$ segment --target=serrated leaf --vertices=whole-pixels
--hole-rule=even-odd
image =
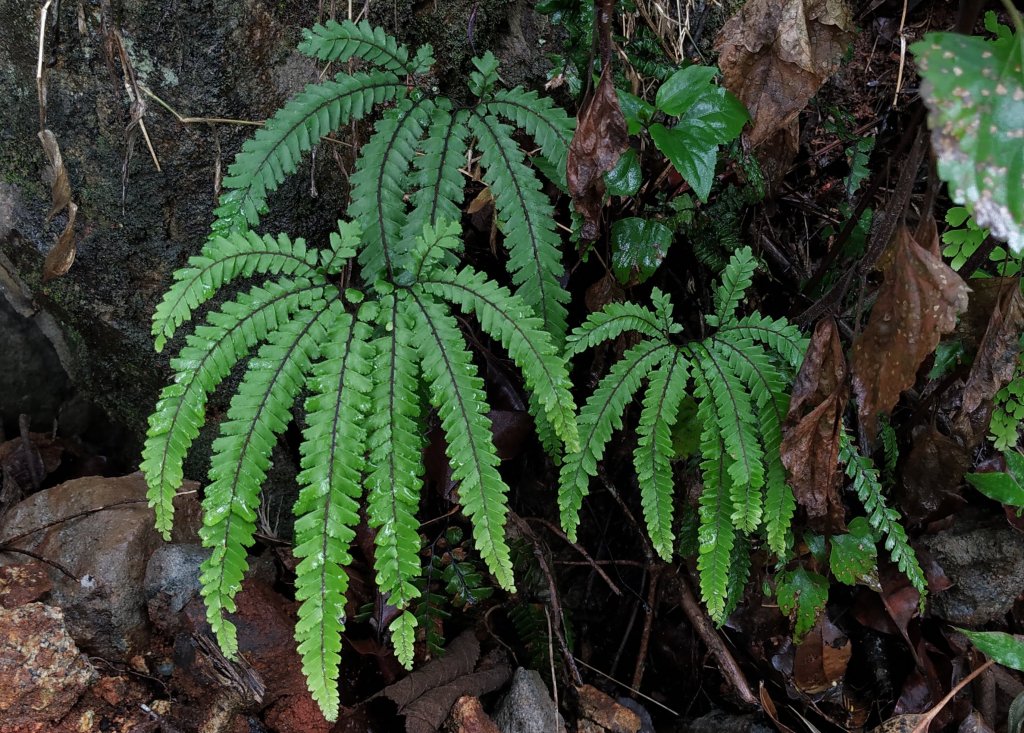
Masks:
[[[826,604],[828,595],[828,582],[826,578],[817,573],[798,568],[791,571],[786,571],[777,575],[777,598],[780,609],[784,614],[795,617],[794,643],[799,643],[811,629]]]
[[[1024,638],[1001,632],[976,632],[963,629],[957,629],[962,633],[981,651],[1001,665],[1024,672]]]
[[[673,237],[673,230],[658,221],[637,217],[628,217],[615,222],[611,229],[612,269],[621,284],[640,284],[646,281],[658,268],[666,256]]]
[[[715,67],[692,65],[677,71],[664,82],[657,91],[655,104],[658,109],[671,116],[678,117],[682,116],[705,92],[718,71]]]
[[[877,551],[871,526],[865,518],[857,517],[848,524],[848,534],[835,535],[831,539],[831,551],[829,557],[830,567],[835,578],[846,585],[862,584],[881,592],[877,571]]]
[[[1024,251],[1024,139],[1019,134],[1024,112],[1024,81],[1021,44],[1014,34],[1005,34],[992,41],[977,37],[951,33],[930,33],[911,47],[924,81],[920,90],[928,107],[933,149],[937,152],[939,177],[950,183],[950,198],[971,210],[978,225],[989,228],[993,236],[1008,243],[1015,252]]]
[[[651,126],[650,133],[655,144],[684,179],[688,182],[702,202],[707,202],[714,176],[718,144],[713,138],[698,128],[690,129],[683,127],[669,129],[658,123]]]

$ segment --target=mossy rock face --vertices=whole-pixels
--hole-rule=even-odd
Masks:
[[[143,121],[162,169],[157,171],[143,138],[137,137],[126,165],[131,108],[118,55],[108,56],[109,40],[117,31],[138,81],[185,116],[264,120],[318,74],[315,65],[295,52],[302,28],[316,23],[316,4],[217,0],[201,3],[178,0],[127,0],[52,5],[46,40],[47,124],[59,143],[78,210],[75,261],[67,275],[42,283],[43,259],[67,221],[64,213],[45,223],[50,188],[40,178],[46,160],[37,136],[40,123],[35,80],[40,6],[34,0],[0,0],[0,18],[7,20],[0,47],[0,209],[0,265],[37,307],[48,311],[61,326],[76,385],[142,442],[148,414],[168,376],[168,352],[155,354],[149,332],[151,314],[175,270],[200,250],[212,219],[216,182],[253,128],[239,125],[182,124],[148,97]],[[492,48],[503,57],[505,81],[538,87],[547,63],[536,40],[543,35],[545,21],[524,2],[449,0],[439,3],[398,1],[392,4],[374,3],[371,21],[381,22],[413,46],[429,41],[437,48],[439,86],[463,90],[470,56]],[[353,162],[350,147],[323,145],[315,159],[272,195],[264,231],[283,231],[318,242],[332,229],[347,200],[346,174]],[[222,398],[211,401],[210,414],[216,418],[226,407]],[[190,465],[206,465],[205,455]]]

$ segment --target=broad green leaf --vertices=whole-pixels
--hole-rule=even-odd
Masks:
[[[609,194],[615,196],[631,196],[637,193],[642,182],[642,172],[638,156],[633,148],[628,148],[619,158],[614,168],[605,174],[606,189]]]
[[[830,566],[833,574],[840,582],[851,586],[859,583],[881,592],[877,570],[877,551],[872,528],[865,517],[857,517],[848,524],[848,534],[837,535],[831,538]]]
[[[976,488],[988,497],[1001,503],[1017,507],[1024,507],[1024,487],[1020,481],[1024,476],[1024,457],[1012,449],[1004,453],[1010,471],[1006,473],[1000,472],[972,473],[966,474],[965,478]]]
[[[611,229],[612,267],[617,279],[623,284],[639,284],[647,280],[654,272],[665,258],[673,236],[672,230],[657,221],[635,217],[616,220]]]
[[[976,632],[963,629],[957,629],[962,633],[981,651],[1001,665],[1024,672],[1024,637],[1016,636],[1001,632]]]
[[[1007,719],[1007,733],[1020,733],[1024,732],[1024,692],[1018,695],[1010,706]]]
[[[924,81],[920,90],[928,108],[933,148],[937,154],[939,176],[949,184],[951,198],[971,211],[978,225],[989,228],[993,236],[1008,243],[1016,253],[1024,249],[1024,138],[1019,135],[1024,117],[1024,79],[1020,38],[1008,32],[1001,32],[996,40],[950,33],[930,33],[911,47]]]
[[[627,122],[627,130],[629,135],[634,135],[638,133],[652,121],[655,113],[655,108],[643,99],[624,91],[616,90],[622,112]]]
[[[777,598],[780,610],[787,615],[795,615],[794,643],[798,643],[812,628],[820,612],[824,609],[828,595],[828,580],[818,573],[807,571],[801,567],[791,571],[786,571],[777,575]]]
[[[651,125],[650,132],[655,144],[693,189],[702,202],[707,202],[714,176],[718,143],[704,135],[701,129],[688,130],[684,128],[669,129],[660,124]]]
[[[658,109],[671,116],[680,117],[704,94],[713,78],[718,72],[718,68],[696,65],[692,65],[676,72],[663,83],[657,92],[655,105]]]

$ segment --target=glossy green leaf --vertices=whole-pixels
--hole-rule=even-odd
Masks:
[[[617,89],[616,91],[622,111],[627,123],[627,128],[629,135],[635,135],[652,122],[656,109],[652,105],[639,97]]]
[[[663,83],[657,92],[655,104],[658,109],[671,116],[677,117],[681,116],[702,96],[719,70],[714,67],[691,65],[676,72]]]
[[[1007,721],[1007,733],[1024,733],[1024,693],[1020,693],[1011,704],[1008,712]]]
[[[830,567],[835,578],[846,585],[862,584],[881,592],[877,570],[877,551],[872,528],[865,517],[857,517],[848,524],[848,533],[831,537],[831,551],[829,557]]]
[[[607,192],[613,196],[631,196],[637,193],[642,182],[642,172],[638,156],[633,148],[628,148],[619,158],[614,168],[605,174],[604,178]]]
[[[707,202],[714,176],[718,144],[701,135],[701,129],[690,130],[677,128],[670,130],[659,123],[651,126],[650,133],[655,144],[693,189],[702,202]]]
[[[988,497],[1001,503],[1017,507],[1024,507],[1024,486],[1021,481],[1024,477],[1024,458],[1014,450],[1009,450],[1004,454],[1009,468],[1009,473],[997,472],[975,473],[966,474],[965,478],[976,488]]]
[[[1017,670],[1024,671],[1024,638],[1001,632],[976,632],[963,629],[957,629],[962,633],[980,650],[999,664]]]
[[[824,609],[828,595],[828,582],[826,578],[817,573],[808,571],[802,567],[791,571],[786,571],[777,575],[777,598],[780,610],[787,615],[795,615],[794,643],[799,643],[814,625],[820,612]]]
[[[923,81],[921,93],[928,107],[933,148],[937,154],[939,176],[949,184],[951,198],[971,211],[978,225],[989,228],[993,236],[1008,243],[1017,253],[1024,249],[1024,138],[1019,134],[1024,116],[1024,79],[1020,39],[1001,26],[995,41],[952,33],[930,33],[912,47]]]
[[[612,268],[618,280],[624,284],[638,284],[647,280],[663,261],[671,244],[673,235],[672,230],[659,222],[637,217],[631,217],[616,221],[611,228]]]

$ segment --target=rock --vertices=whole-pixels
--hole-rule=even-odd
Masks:
[[[497,725],[484,711],[479,699],[474,696],[464,696],[455,701],[445,725],[445,732],[450,733],[501,733]]]
[[[140,473],[120,478],[91,477],[73,480],[30,496],[14,507],[0,525],[0,540],[26,534],[14,545],[34,552],[66,569],[74,578],[48,567],[52,587],[50,602],[63,608],[69,632],[83,651],[110,659],[129,659],[135,651],[144,649],[149,633],[143,584],[146,565],[150,555],[162,541],[154,528],[154,517],[145,500],[146,485]],[[0,554],[0,563],[24,559],[14,554]]]
[[[199,578],[200,564],[210,556],[211,551],[196,544],[179,544],[169,543],[158,546],[152,554],[146,567],[144,582],[144,590],[149,618],[160,630],[172,636],[180,631],[181,622],[179,615],[188,603],[199,594],[200,586]]]
[[[640,733],[643,727],[643,721],[636,712],[620,704],[607,695],[590,685],[585,685],[578,689],[578,703],[580,711],[580,719],[578,726],[579,733]]]
[[[37,561],[23,564],[0,566],[0,606],[11,609],[29,603],[45,599],[53,588],[46,565]]]
[[[755,714],[736,714],[717,710],[690,721],[678,729],[683,733],[774,733],[775,728],[763,715]]]
[[[0,720],[4,721],[0,727],[5,733],[38,732],[52,730],[52,724],[64,717],[96,677],[95,671],[82,656],[65,627],[63,614],[60,609],[38,603],[30,603],[14,609],[0,608]]]
[[[497,706],[493,719],[503,733],[531,733],[535,731],[565,731],[565,725],[550,696],[544,681],[536,670],[517,668],[509,691]]]
[[[942,568],[952,585],[949,589],[929,596],[929,605],[933,614],[952,623],[977,628],[991,621],[1000,620],[1009,612],[1024,588],[1024,545],[1018,532],[1005,524],[994,526],[981,526],[969,520],[959,521],[950,528],[922,539],[921,544]]]

